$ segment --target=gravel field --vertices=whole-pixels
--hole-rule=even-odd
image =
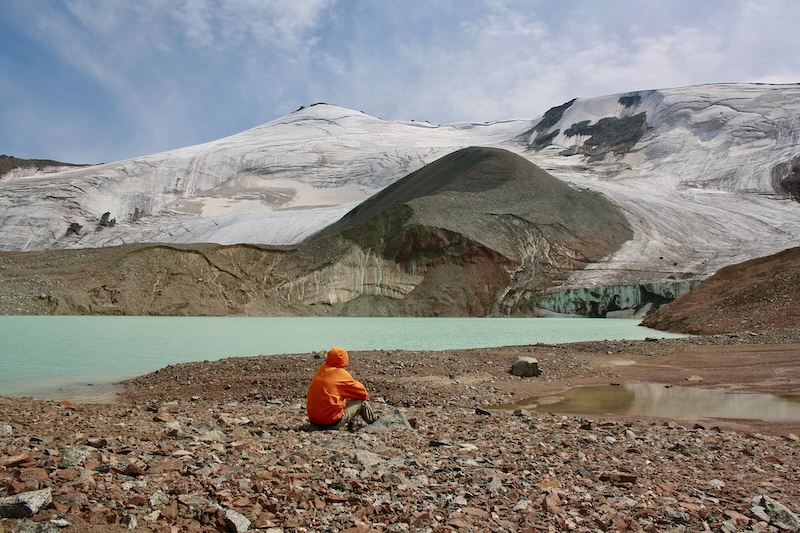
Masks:
[[[0,518],[0,531],[170,532],[283,531],[792,531],[800,506],[800,424],[734,420],[678,420],[624,416],[565,416],[496,406],[531,396],[553,395],[575,386],[650,381],[664,384],[790,395],[800,392],[800,330],[777,330],[675,339],[584,343],[433,352],[351,352],[351,373],[366,384],[384,424],[351,431],[305,432],[304,392],[322,354],[238,358],[170,366],[126,383],[126,394],[115,404],[74,404],[0,397],[0,496],[5,503],[21,496],[41,496],[40,507],[22,505],[25,518]],[[519,355],[537,357],[543,374],[537,378],[512,377],[510,366]]]

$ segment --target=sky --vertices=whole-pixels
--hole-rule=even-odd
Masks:
[[[800,83],[800,41],[797,37],[800,3],[794,0],[158,0],[3,0],[0,4],[0,154],[77,163],[112,162],[219,139],[282,117],[305,105],[325,101],[385,119],[427,121],[435,124],[533,118],[573,98],[719,82]]]

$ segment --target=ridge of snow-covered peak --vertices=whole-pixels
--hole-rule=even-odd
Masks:
[[[332,104],[322,103],[317,103],[306,106],[302,106],[289,114],[276,118],[265,123],[254,127],[232,136],[234,138],[241,136],[245,136],[274,128],[278,126],[291,124],[295,125],[299,123],[316,121],[342,125],[349,124],[354,125],[360,123],[380,122],[380,119],[364,112],[355,110]]]
[[[380,140],[396,144],[398,138],[408,137],[408,141],[430,143],[447,146],[459,144],[455,141],[469,141],[480,144],[504,142],[520,133],[528,125],[529,119],[517,119],[490,121],[481,123],[463,122],[436,124],[426,121],[391,119],[383,119],[367,113],[332,104],[318,103],[302,107],[291,113],[227,138],[215,142],[221,142],[262,135],[266,132],[284,134],[293,130],[282,129],[283,126],[299,127],[304,126],[320,136],[334,136],[344,138],[349,136],[362,137],[367,134],[375,136]],[[452,132],[464,132],[456,135],[455,140]]]
[[[380,119],[364,112],[329,103],[321,102],[302,106],[298,109],[282,118],[297,117],[305,116],[318,119],[331,120],[335,120],[341,117],[348,116],[358,116],[371,119],[380,120]]]

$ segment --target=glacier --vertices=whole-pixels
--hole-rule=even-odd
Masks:
[[[408,174],[449,153],[468,146],[500,147],[521,155],[572,186],[600,192],[621,208],[634,230],[634,237],[615,253],[572,274],[555,292],[605,286],[671,285],[703,279],[724,266],[800,245],[800,204],[781,188],[780,181],[796,169],[800,156],[800,85],[715,84],[671,89],[638,91],[594,98],[578,98],[533,119],[436,125],[411,121],[389,121],[333,105],[316,104],[244,132],[212,142],[123,161],[85,167],[10,172],[0,178],[0,251],[101,247],[140,242],[294,245],[330,224],[364,200]],[[114,225],[100,225],[104,213]],[[632,123],[640,130],[621,131]],[[78,233],[66,231],[74,223]]]

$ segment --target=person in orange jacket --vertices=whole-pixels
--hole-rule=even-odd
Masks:
[[[328,429],[340,429],[346,426],[351,430],[358,415],[369,425],[377,419],[368,401],[369,395],[364,384],[354,379],[346,368],[349,362],[348,352],[342,347],[333,347],[327,354],[326,361],[319,367],[312,380],[307,393],[307,415],[310,422],[315,425]]]

